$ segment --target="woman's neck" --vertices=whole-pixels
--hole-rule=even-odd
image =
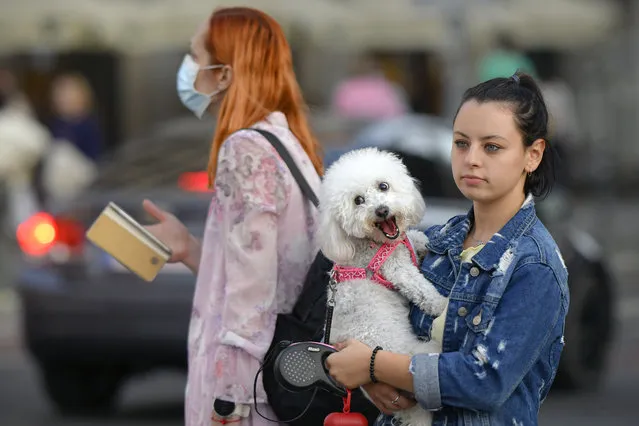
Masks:
[[[489,203],[473,202],[474,223],[469,235],[472,245],[482,242],[487,242],[496,233],[505,226],[505,225],[520,209],[525,200],[525,195],[523,193],[507,196]]]

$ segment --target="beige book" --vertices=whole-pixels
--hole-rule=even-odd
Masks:
[[[152,282],[171,256],[171,250],[141,225],[114,203],[110,202],[91,226],[86,235],[89,240],[109,254],[128,269],[146,281]]]

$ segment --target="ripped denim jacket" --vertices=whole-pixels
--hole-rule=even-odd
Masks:
[[[529,197],[520,210],[472,259],[470,263],[461,262],[462,245],[473,220],[472,209],[467,216],[454,217],[446,225],[429,228],[426,232],[429,252],[420,267],[423,273],[449,301],[444,327],[443,354],[417,354],[412,359],[410,369],[413,376],[416,399],[422,407],[434,412],[433,426],[537,425],[538,411],[553,382],[564,343],[564,325],[569,303],[567,280],[568,274],[556,243],[536,215],[533,199]],[[423,339],[429,339],[433,318],[413,306],[409,318],[416,334]],[[390,416],[380,416],[376,426],[398,425]]]

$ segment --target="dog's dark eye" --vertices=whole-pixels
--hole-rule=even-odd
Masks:
[[[364,203],[365,201],[364,197],[360,196],[356,196],[358,197],[355,197],[354,202],[356,205],[360,205]]]
[[[380,185],[378,186],[381,191],[386,191],[389,189],[389,185],[386,182],[382,182],[378,184]]]

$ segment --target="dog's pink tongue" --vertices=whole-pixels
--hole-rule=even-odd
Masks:
[[[388,235],[394,235],[396,232],[396,226],[393,220],[389,219],[380,223],[380,225],[383,232]]]

